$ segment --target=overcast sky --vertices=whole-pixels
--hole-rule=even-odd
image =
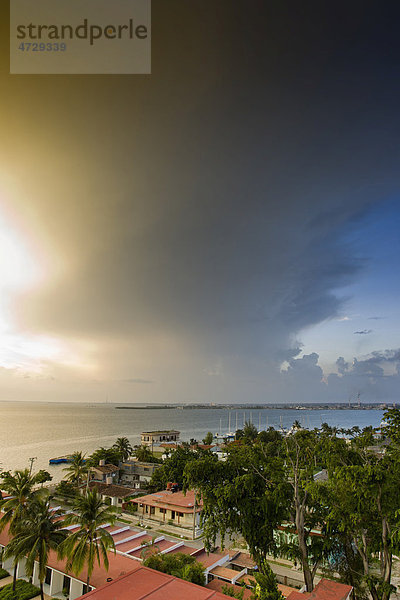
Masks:
[[[400,79],[399,14],[391,13],[390,5],[363,2],[270,2],[266,0],[153,0],[152,76],[9,76],[6,12],[2,18],[0,100],[0,393],[2,399],[137,402],[258,402],[345,401],[359,393],[364,401],[398,401],[400,352],[399,261],[400,204],[399,199]]]

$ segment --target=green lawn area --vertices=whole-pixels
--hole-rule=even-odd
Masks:
[[[4,570],[6,569],[0,568],[0,580],[9,576],[9,575],[8,571]]]
[[[0,600],[28,600],[37,596],[40,592],[39,588],[23,580],[17,580],[16,585],[16,592],[14,593],[12,589],[12,583],[5,586],[0,589]]]

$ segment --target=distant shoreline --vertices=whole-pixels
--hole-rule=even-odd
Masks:
[[[387,410],[392,406],[377,404],[365,404],[360,406],[356,405],[341,404],[317,405],[210,405],[203,405],[197,404],[195,405],[166,405],[130,406],[115,406],[116,409],[125,410],[169,410],[173,409],[184,410],[205,409],[210,410],[219,410],[223,409],[230,410],[293,410],[297,411],[302,410]]]

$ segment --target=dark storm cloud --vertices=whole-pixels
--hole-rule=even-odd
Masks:
[[[258,361],[257,373],[284,355],[290,364],[288,379],[301,367],[317,381],[320,371],[313,354],[298,365],[296,336],[302,329],[341,314],[345,299],[336,291],[354,281],[366,263],[345,236],[358,225],[360,218],[397,188],[397,153],[400,125],[395,20],[391,14],[379,15],[347,4],[295,3],[289,8],[259,1],[153,1],[153,73],[151,77],[33,78],[26,83],[31,109],[29,114],[17,84],[11,83],[3,102],[17,114],[9,135],[8,155],[18,158],[18,177],[29,184],[27,210],[65,259],[52,283],[21,301],[18,316],[21,324],[31,331],[94,339],[100,345],[120,339],[131,341],[152,365],[153,350],[149,344],[166,340],[161,369],[168,372],[171,361],[204,358],[200,372],[212,372],[221,356],[228,374],[230,361],[244,358],[238,371],[252,372],[251,360]],[[13,141],[29,130],[37,151]],[[131,355],[125,348],[114,361],[127,365]]]
[[[282,373],[282,396],[288,401],[304,402],[311,401],[331,401],[342,402],[349,397],[354,399],[359,392],[363,401],[392,401],[397,397],[400,380],[400,349],[394,349],[382,351],[375,351],[365,358],[354,358],[351,364],[341,357],[336,360],[337,369],[339,374],[332,373],[324,379],[322,370],[318,363],[319,356],[315,353],[291,360],[288,369]],[[392,367],[390,374],[385,374],[385,365]]]
[[[349,367],[349,363],[342,357],[340,357],[336,360],[336,364],[338,372],[342,375],[347,371]]]
[[[377,361],[369,359],[360,361],[355,358],[353,361],[351,370],[348,375],[356,375],[377,377],[381,377],[384,375],[384,371]]]
[[[301,353],[302,347],[300,344],[299,346],[277,352],[276,357],[277,361],[281,363],[285,362],[289,362],[289,361],[297,356]]]

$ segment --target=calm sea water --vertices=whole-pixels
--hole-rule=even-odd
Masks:
[[[244,420],[250,420],[262,430],[271,425],[279,428],[281,424],[285,427],[290,427],[297,418],[306,427],[318,427],[324,421],[333,426],[348,428],[357,425],[361,428],[370,425],[379,426],[383,416],[383,410],[297,410],[266,409],[249,411],[223,409],[153,409],[117,410],[113,404],[100,404],[96,405],[7,402],[0,402],[0,465],[4,470],[28,467],[30,457],[36,457],[34,469],[48,469],[56,482],[63,477],[62,466],[48,466],[49,458],[67,454],[77,450],[90,453],[100,446],[111,446],[117,437],[127,436],[133,445],[140,443],[140,431],[175,428],[181,431],[181,438],[186,441],[191,438],[202,439],[208,431],[228,431],[230,413],[231,417],[231,430],[235,429],[237,417],[238,427],[242,427]]]

